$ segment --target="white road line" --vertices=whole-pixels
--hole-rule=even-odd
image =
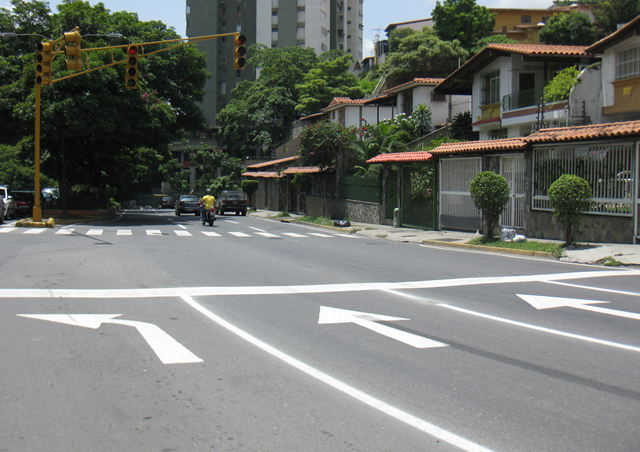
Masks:
[[[181,224],[178,224],[178,228],[179,227],[183,229],[187,229],[187,227]]]
[[[327,238],[331,238],[335,237],[333,235],[329,235],[320,233],[309,233],[309,235],[320,237]]]
[[[41,234],[43,231],[44,233],[45,228],[33,228],[25,231],[24,234]]]
[[[1,227],[0,229],[0,233],[8,233],[14,231],[18,229],[17,227]]]
[[[237,237],[251,237],[249,236],[251,235],[240,232],[229,232],[229,234],[230,234]]]
[[[296,233],[283,233],[283,235],[285,235],[296,238],[309,238],[307,237],[309,236]]]
[[[174,231],[177,236],[188,237],[186,236],[190,237],[193,235],[187,231],[181,230],[174,230]]]
[[[554,281],[546,281],[547,283],[552,284],[562,285],[564,286],[585,289],[595,291],[600,291],[610,293],[614,293],[618,294],[636,296],[640,296],[640,293],[636,292],[631,292],[612,289],[594,287],[590,286],[585,286],[573,284]]]
[[[221,237],[221,235],[215,232],[211,231],[202,231],[200,232],[206,236],[211,237]]]
[[[103,229],[91,229],[85,234],[88,236],[98,236],[102,235],[103,231]]]
[[[203,307],[186,293],[179,293],[180,298],[186,303],[205,316],[219,325],[267,353],[313,378],[379,411],[427,434],[437,438],[463,450],[473,452],[487,452],[491,450],[484,447],[417,417],[399,409],[333,377],[291,356],[249,334]]]
[[[118,229],[116,235],[119,236],[131,236],[132,234],[132,230],[126,230],[120,229],[119,231]]]
[[[64,228],[62,229],[61,229],[54,234],[59,235],[71,235],[75,230],[76,229],[68,228],[70,229]]]
[[[160,230],[146,230],[147,237],[148,236],[161,236],[162,234]]]
[[[268,238],[280,238],[279,236],[271,233],[265,232],[258,232],[255,234]]]
[[[239,222],[232,220],[227,220],[225,221],[226,223],[239,224]]]
[[[261,232],[265,232],[264,230],[257,228],[253,227],[249,227],[249,228],[254,230],[257,231]]]

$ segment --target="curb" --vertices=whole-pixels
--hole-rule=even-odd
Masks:
[[[23,220],[16,222],[16,227],[20,227],[41,228],[51,228],[55,227],[55,222],[53,218],[49,218],[46,222],[44,221],[37,222],[32,220],[31,217]]]
[[[443,242],[432,240],[423,240],[422,243],[426,245],[460,248],[472,250],[492,252],[500,254],[513,254],[534,257],[557,259],[552,253],[542,251],[524,250],[487,246],[483,245],[472,245],[467,243]]]

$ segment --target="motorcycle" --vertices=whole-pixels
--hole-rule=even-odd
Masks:
[[[215,220],[216,220],[214,207],[209,208],[211,209],[205,209],[205,211],[204,215],[201,220],[202,221],[202,225],[206,225],[204,224],[207,223],[210,225],[208,226],[213,226]]]

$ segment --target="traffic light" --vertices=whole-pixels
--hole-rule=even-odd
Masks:
[[[64,37],[66,44],[64,50],[66,57],[66,69],[73,71],[82,71],[81,48],[81,35],[77,30],[72,32],[64,33]]]
[[[126,87],[129,89],[137,89],[138,62],[138,58],[140,53],[140,49],[138,45],[129,45],[126,51],[127,55],[127,59],[126,61],[127,65],[126,72]]]
[[[246,35],[234,35],[234,69],[245,69],[246,63]]]
[[[52,56],[52,46],[51,42],[43,42],[37,44],[36,53],[36,84],[41,85],[51,85]]]

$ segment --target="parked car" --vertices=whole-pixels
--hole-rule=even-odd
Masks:
[[[216,214],[222,215],[226,212],[234,212],[238,215],[246,215],[249,205],[248,196],[242,191],[224,191],[216,198],[215,205]]]
[[[49,188],[44,188],[41,190],[43,195],[47,196],[48,193],[54,201],[60,198],[60,193],[59,188],[51,187],[47,187]]]
[[[15,204],[10,187],[7,185],[0,185],[0,197],[2,197],[4,202],[4,219],[13,219],[16,215]]]
[[[12,192],[14,199],[15,205],[16,215],[24,217],[28,217],[32,216],[33,208],[35,201],[35,191],[28,191],[16,190]]]
[[[182,195],[178,201],[175,207],[175,215],[179,216],[183,213],[193,213],[200,216],[200,209],[199,200],[197,196],[191,195]]]
[[[175,201],[172,197],[168,196],[163,196],[161,199],[159,207],[161,209],[169,208],[171,209],[175,208]]]
[[[2,197],[0,197],[0,224],[3,224],[4,222],[4,201]]]

